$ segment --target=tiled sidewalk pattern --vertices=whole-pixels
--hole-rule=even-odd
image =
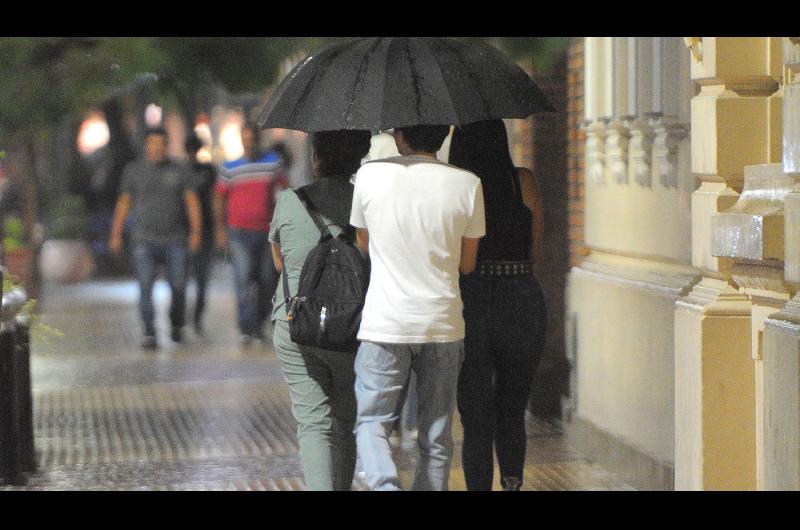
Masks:
[[[211,290],[206,333],[202,338],[189,333],[184,344],[174,345],[167,338],[165,307],[169,294],[162,281],[156,290],[162,348],[155,352],[140,351],[136,308],[137,286],[132,281],[94,282],[71,286],[47,286],[42,299],[43,322],[65,333],[61,338],[35,332],[32,357],[36,448],[39,468],[25,486],[0,486],[0,489],[61,490],[303,490],[304,486],[287,389],[277,360],[268,346],[239,350],[234,327],[234,303],[228,266],[219,263]],[[608,472],[587,461],[564,442],[558,422],[530,418],[524,490],[631,489]],[[405,446],[395,448],[403,483],[410,484],[416,460],[416,449]],[[466,490],[460,465],[461,430],[457,417],[454,426],[456,449],[450,483],[451,490]],[[365,489],[363,478],[358,472],[353,489]]]

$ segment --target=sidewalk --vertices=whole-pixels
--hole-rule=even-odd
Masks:
[[[230,266],[218,262],[210,287],[204,337],[197,337],[187,328],[183,345],[169,341],[166,314],[169,290],[161,280],[155,290],[160,348],[152,353],[141,350],[137,306],[138,288],[133,280],[92,282],[67,286],[46,285],[40,303],[43,323],[62,331],[64,338],[34,332],[32,354],[35,429],[38,469],[25,487],[0,486],[0,490],[299,490],[304,487],[288,393],[278,362],[270,348],[257,346],[240,351],[235,323],[235,304]],[[558,423],[530,418],[524,490],[632,489],[598,466],[590,463],[565,443]],[[452,490],[465,490],[460,464],[462,435],[457,417],[454,423],[456,449],[450,483]],[[403,482],[410,485],[416,450],[396,449]],[[363,479],[358,472],[353,489],[366,489]],[[194,287],[190,283],[188,308],[193,307]]]

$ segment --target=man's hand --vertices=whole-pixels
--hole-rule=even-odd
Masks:
[[[215,231],[215,244],[219,250],[224,250],[227,248],[228,242],[227,234],[224,227],[218,226]]]
[[[480,238],[470,238],[462,237],[462,241],[461,258],[459,266],[459,271],[465,275],[472,273],[476,266],[477,262],[477,256],[480,242]]]
[[[356,243],[363,256],[367,256],[369,249],[369,233],[367,229],[363,228],[357,228],[356,235]]]
[[[200,201],[196,193],[190,189],[184,190],[184,200],[188,215],[190,228],[189,248],[192,253],[196,253],[200,249],[201,243],[201,226],[202,226]]]
[[[192,253],[197,253],[200,249],[202,241],[201,234],[198,230],[197,232],[193,231],[190,235],[189,242],[189,248]]]
[[[120,234],[112,234],[109,243],[109,248],[113,256],[119,256],[122,254],[123,244],[122,238]]]
[[[109,248],[113,256],[121,256],[123,247],[122,234],[124,224],[131,205],[131,193],[123,192],[118,199],[115,209],[111,230],[111,237],[109,241]]]

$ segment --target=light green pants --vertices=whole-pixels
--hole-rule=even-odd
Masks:
[[[275,351],[280,362],[290,391],[293,415],[298,425],[299,451],[308,490],[349,490],[352,484],[356,462],[356,448],[354,432],[356,405],[354,390],[355,375],[354,368],[355,354],[301,346],[291,341],[287,322],[277,319],[274,324],[273,341]]]

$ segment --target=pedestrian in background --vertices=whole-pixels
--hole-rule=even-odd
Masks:
[[[449,163],[477,174],[483,185],[486,214],[486,235],[481,241],[475,273],[460,277],[466,327],[465,354],[458,385],[458,406],[464,431],[462,460],[468,490],[491,490],[494,470],[493,445],[499,463],[502,487],[506,490],[519,490],[522,484],[526,445],[525,412],[533,379],[545,341],[546,311],[544,296],[532,268],[532,262],[542,257],[543,211],[535,177],[529,169],[515,167],[510,156],[506,130],[502,119],[469,124],[455,129],[450,148]]]
[[[217,168],[212,164],[199,161],[197,155],[204,145],[202,141],[196,134],[192,133],[187,139],[185,145],[189,160],[190,173],[193,187],[198,197],[201,210],[201,247],[190,259],[190,270],[196,281],[197,291],[193,315],[193,323],[195,331],[198,335],[203,335],[203,326],[202,319],[206,303],[206,296],[208,281],[212,270],[214,245],[213,195],[217,177]]]
[[[358,246],[371,258],[371,276],[358,336],[361,342],[356,359],[356,394],[358,409],[356,428],[358,451],[370,490],[402,490],[387,438],[399,415],[398,405],[412,369],[417,375],[419,459],[413,485],[413,490],[447,490],[453,445],[451,429],[452,415],[455,406],[457,377],[463,356],[464,323],[458,286],[459,270],[468,274],[474,267],[480,237],[484,234],[483,200],[480,180],[473,174],[440,162],[436,155],[449,131],[449,126],[420,125],[395,129],[394,134],[399,156],[364,164],[357,174],[350,223],[357,228]]]
[[[172,296],[169,314],[171,325],[171,340],[180,343],[185,319],[185,293],[188,251],[197,252],[201,244],[201,217],[199,200],[192,187],[187,167],[167,158],[168,136],[163,128],[148,130],[146,137],[146,159],[131,161],[123,171],[120,196],[116,204],[109,245],[113,254],[120,255],[122,251],[122,230],[129,211],[132,215],[132,231],[134,267],[140,287],[140,313],[144,328],[143,347],[149,349],[157,347],[155,324],[155,310],[152,299],[153,289],[159,265],[164,265]]]
[[[350,490],[356,461],[356,449],[353,429],[356,411],[354,391],[354,354],[299,345],[291,341],[285,297],[277,296],[273,312],[274,332],[274,346],[290,390],[293,414],[298,426],[299,449],[307,487],[311,490]],[[349,224],[353,187],[349,181],[369,149],[370,132],[366,131],[342,131],[314,132],[311,137],[315,183],[302,187],[334,238],[338,237]],[[320,240],[320,231],[296,193],[284,190],[279,196],[270,234],[275,265],[288,282],[288,297],[296,296],[301,272],[307,256]]]
[[[272,309],[272,298],[276,290],[279,276],[272,259],[269,231],[274,209],[276,189],[288,187],[287,176],[282,171],[279,157],[273,152],[260,153],[260,133],[256,127],[247,125],[242,129],[241,136],[244,154],[241,158],[224,164],[223,176],[217,182],[214,203],[216,243],[221,248],[229,247],[234,271],[237,301],[237,315],[241,346],[247,346],[254,340],[259,340],[266,344],[268,340],[264,331],[264,326]]]

